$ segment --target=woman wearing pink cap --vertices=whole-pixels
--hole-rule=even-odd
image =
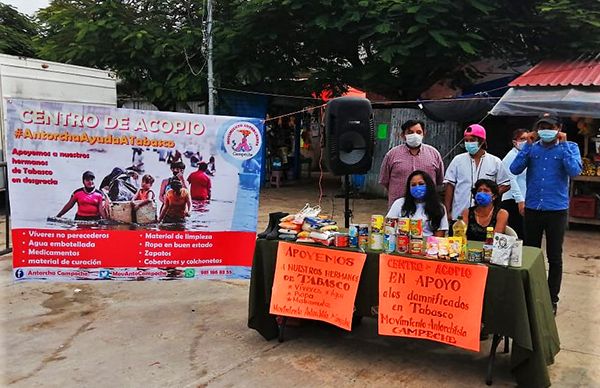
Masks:
[[[445,189],[445,206],[449,210],[448,215],[450,221],[456,220],[462,213],[472,205],[472,190],[475,183],[480,179],[488,179],[494,181],[499,187],[500,195],[510,189],[510,178],[500,159],[486,152],[487,145],[486,140],[486,131],[484,127],[478,124],[472,124],[464,131],[464,142],[467,152],[457,155],[451,162],[444,177]]]

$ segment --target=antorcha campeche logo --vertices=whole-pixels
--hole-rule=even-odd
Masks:
[[[246,122],[238,122],[229,127],[225,133],[224,145],[227,152],[228,153],[237,159],[244,160],[254,157],[260,150],[262,141],[260,132],[257,127],[250,123]]]

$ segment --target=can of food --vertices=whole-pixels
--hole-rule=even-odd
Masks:
[[[358,248],[363,251],[364,251],[368,248],[369,242],[369,236],[367,235],[359,235],[358,238]]]
[[[398,234],[404,234],[408,235],[410,231],[410,219],[408,218],[400,218],[397,220],[397,224],[396,229]]]
[[[474,263],[481,263],[483,260],[483,250],[481,249],[477,249],[473,248],[468,250],[468,261]]]
[[[358,245],[359,249],[363,250],[363,251],[367,249],[369,244],[369,228],[368,224],[359,224],[358,231]]]
[[[387,218],[385,219],[384,230],[384,234],[396,234],[396,232],[397,218]]]
[[[349,238],[348,234],[342,233],[336,233],[334,236],[334,245],[337,247],[348,247],[349,245]]]
[[[411,238],[422,238],[423,236],[423,224],[421,219],[410,219],[410,234]]]
[[[412,239],[410,240],[409,249],[409,253],[413,255],[422,255],[423,253],[423,240],[421,239]]]
[[[357,224],[350,224],[349,227],[349,234],[348,232],[349,240],[349,246],[352,247],[358,247],[358,235],[359,225]]]
[[[396,249],[396,235],[395,233],[391,234],[385,233],[384,236],[384,241],[383,243],[384,247],[384,251],[387,253],[391,253],[395,251]]]
[[[408,253],[410,240],[409,236],[404,234],[398,234],[396,240],[396,251],[399,253]]]
[[[371,232],[374,233],[381,233],[383,232],[384,222],[384,216],[382,215],[372,215],[371,218]]]
[[[378,251],[379,251],[383,250],[384,240],[384,235],[381,233],[371,233],[370,236],[370,242],[369,246],[371,250]]]

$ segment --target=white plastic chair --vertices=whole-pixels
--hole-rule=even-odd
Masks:
[[[518,236],[514,229],[507,225],[506,225],[504,233],[505,234],[509,236],[517,237],[518,239]]]

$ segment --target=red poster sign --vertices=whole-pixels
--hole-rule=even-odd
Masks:
[[[429,260],[408,258],[399,256],[382,254],[380,258],[379,287],[379,334],[427,339],[479,352],[482,307],[488,268],[484,265],[463,264]]]
[[[277,260],[270,307],[270,314],[324,321],[345,329],[351,330],[352,317],[355,299],[361,274],[367,254],[280,242],[278,247]]]

